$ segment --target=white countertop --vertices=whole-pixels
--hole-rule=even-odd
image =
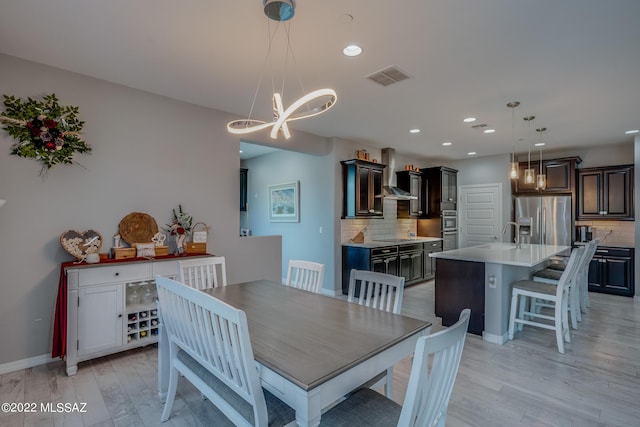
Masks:
[[[516,249],[515,243],[488,243],[476,246],[429,254],[430,257],[454,260],[482,262],[519,266],[532,267],[564,251],[570,252],[571,246],[542,245],[538,244],[522,244],[522,248]]]
[[[346,242],[342,243],[342,246],[347,246],[367,248],[374,248],[388,246],[394,246],[410,244],[419,243],[431,242],[436,241],[442,241],[442,238],[432,237],[418,237],[410,239],[399,239],[395,240],[391,239],[379,240],[372,240],[361,243]]]

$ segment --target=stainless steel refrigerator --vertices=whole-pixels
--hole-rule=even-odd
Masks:
[[[532,217],[531,232],[531,236],[521,236],[521,242],[526,243],[557,245],[563,245],[570,246],[572,242],[572,209],[571,196],[522,196],[516,197],[515,204],[515,217]]]

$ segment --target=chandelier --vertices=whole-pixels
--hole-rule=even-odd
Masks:
[[[259,120],[252,118],[252,114],[256,99],[260,88],[261,78],[258,83],[249,115],[246,119],[235,120],[228,123],[227,128],[230,133],[237,134],[247,134],[265,129],[271,128],[270,137],[276,140],[280,133],[287,139],[291,138],[288,122],[316,116],[328,110],[336,103],[337,97],[336,92],[332,89],[326,88],[315,90],[304,95],[285,108],[283,98],[285,79],[282,79],[282,87],[278,90],[272,82],[273,90],[272,101],[273,114],[272,121]],[[277,24],[273,33],[269,24],[269,47],[267,57],[270,63],[272,42],[282,22],[286,32],[287,43],[285,57],[285,65],[290,56],[295,59],[290,41],[290,20],[295,14],[295,0],[263,0],[264,11],[269,23],[276,20]],[[271,81],[275,82],[273,75]]]

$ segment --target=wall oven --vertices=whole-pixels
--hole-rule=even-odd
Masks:
[[[441,213],[441,226],[443,232],[448,232],[457,231],[458,227],[457,226],[457,211],[453,210],[443,210]]]

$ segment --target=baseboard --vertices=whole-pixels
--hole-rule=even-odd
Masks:
[[[58,359],[58,358],[55,359],[50,356],[50,354],[43,354],[43,355],[31,357],[32,358],[23,359],[7,363],[0,364],[0,375],[24,369],[30,368],[48,363]]]
[[[506,333],[502,335],[491,334],[486,332],[487,331],[483,331],[483,339],[484,341],[496,344],[502,345],[507,342],[508,338]]]
[[[640,303],[640,296],[636,295],[635,297],[634,295],[634,302],[636,303]]]

